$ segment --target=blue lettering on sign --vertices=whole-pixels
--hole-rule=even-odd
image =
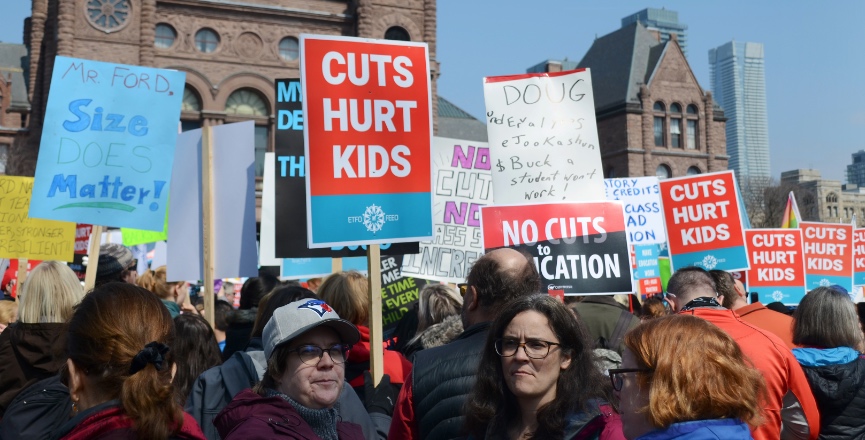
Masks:
[[[98,131],[121,132],[127,131],[134,136],[144,136],[148,133],[147,120],[144,116],[136,115],[131,118],[126,126],[122,125],[126,116],[122,114],[111,113],[105,114],[106,123],[103,129],[103,111],[102,107],[96,107],[91,121],[91,117],[83,108],[89,106],[93,99],[78,99],[70,102],[68,109],[78,119],[74,120],[65,120],[62,125],[68,132],[80,132],[85,130],[89,127],[90,131]]]
[[[293,82],[282,82],[278,83],[278,102],[302,102],[301,82],[295,81]]]
[[[78,187],[78,176],[74,174],[70,175],[56,174],[53,178],[47,194],[47,198],[54,198],[60,193],[66,193],[70,199],[81,198],[104,198],[114,199],[114,201],[86,202],[70,203],[55,207],[54,210],[60,209],[85,207],[111,209],[129,212],[135,211],[136,207],[130,204],[117,201],[118,199],[124,202],[134,202],[137,196],[136,204],[140,205],[144,204],[145,198],[151,194],[151,190],[129,185],[125,185],[120,176],[116,176],[112,181],[110,176],[105,175],[101,181],[84,184]],[[155,201],[160,198],[166,181],[157,180],[152,183],[153,200],[148,207],[152,211],[157,211],[159,204]]]
[[[305,177],[305,156],[278,156],[277,159],[280,163],[280,177],[286,177],[287,175],[291,177]]]
[[[296,130],[303,131],[303,111],[299,109],[294,111],[284,110],[279,110],[277,119],[278,129],[283,130]]]

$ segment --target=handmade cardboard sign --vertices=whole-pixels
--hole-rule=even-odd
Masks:
[[[434,207],[435,238],[431,241],[421,242],[419,254],[404,256],[402,269],[403,273],[426,279],[454,283],[463,283],[473,262],[483,254],[480,225],[480,207],[491,204],[493,198],[491,181],[489,147],[484,143],[436,137],[434,143],[435,202]]]
[[[28,209],[30,205],[34,179],[30,177],[21,177],[0,175],[0,258],[20,259],[73,261],[76,235],[76,224],[72,222],[64,222],[36,219],[28,217]]]
[[[854,286],[865,286],[865,228],[858,228],[853,230],[854,273]]]
[[[501,206],[487,206],[481,208],[482,237],[485,251],[506,247],[512,248],[532,256],[542,280],[541,291],[561,290],[570,295],[581,295],[623,293],[633,293],[632,270],[629,258],[629,245],[624,223],[622,202],[606,201],[602,202],[580,202]]]
[[[607,200],[621,200],[624,204],[626,223],[626,228],[628,232],[630,241],[636,245],[662,243],[666,243],[666,233],[664,225],[664,218],[661,205],[659,181],[657,177],[649,177],[621,178],[604,179]]]
[[[806,289],[811,290],[817,287],[823,286],[840,285],[852,293],[854,272],[853,255],[853,228],[851,224],[835,224],[812,222],[800,222],[799,226],[803,230],[806,279]]]
[[[597,130],[590,72],[587,68],[567,72],[488,77],[484,78],[484,92],[486,107],[486,119],[491,157],[493,162],[492,175],[496,204],[537,203],[547,201],[576,201],[601,200],[605,199],[602,167]]]
[[[758,293],[767,302],[780,302],[790,305],[797,305],[806,293],[805,284],[805,258],[802,233],[802,229],[750,229],[745,231],[749,256],[751,267],[747,275],[748,284],[751,290]]]
[[[301,35],[301,69],[306,157],[308,247],[315,248],[350,245],[406,242],[433,239],[431,160],[432,118],[428,49],[425,43],[313,35]]]
[[[117,64],[59,56],[55,58],[35,176],[30,217],[159,231],[163,228],[185,79],[183,72],[147,67]]]
[[[739,198],[733,171],[716,172],[712,173],[662,180],[660,185],[671,263],[673,271],[690,266],[698,266],[708,270],[718,269],[728,271],[749,269]]]

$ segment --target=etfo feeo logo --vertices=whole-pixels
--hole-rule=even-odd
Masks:
[[[375,234],[382,230],[386,223],[399,220],[399,215],[389,215],[385,213],[381,206],[379,206],[374,204],[366,207],[362,215],[358,216],[352,216],[347,219],[348,223],[362,223],[368,232]]]

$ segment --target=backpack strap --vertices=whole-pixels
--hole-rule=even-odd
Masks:
[[[633,315],[626,310],[622,310],[619,317],[616,325],[609,341],[609,345],[607,348],[618,352],[625,334],[627,331]]]

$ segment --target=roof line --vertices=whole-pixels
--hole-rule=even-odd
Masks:
[[[663,43],[664,47],[658,59],[653,67],[652,73],[649,78],[646,85],[647,87],[651,85],[655,75],[665,56],[670,44],[670,40],[666,41],[668,42]]]

